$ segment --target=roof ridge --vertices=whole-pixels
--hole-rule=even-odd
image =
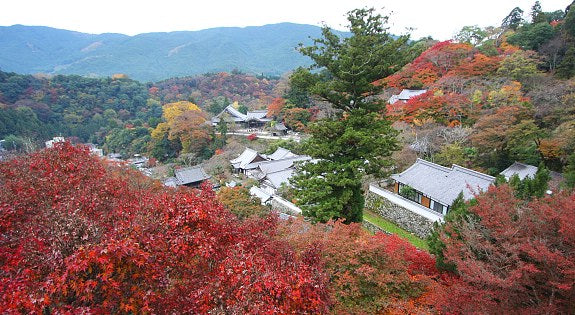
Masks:
[[[457,170],[462,172],[467,173],[471,175],[475,175],[477,177],[483,178],[489,180],[495,180],[495,177],[471,169],[460,166],[456,164],[453,164],[452,166],[452,170]]]
[[[452,170],[451,169],[447,167],[431,162],[420,158],[417,158],[416,163],[414,164],[419,163],[424,164],[431,167],[444,171],[448,172]]]
[[[297,156],[293,156],[276,160],[269,160],[256,162],[253,164],[258,163],[262,163],[260,164],[268,163],[279,162],[283,161],[296,159],[301,158],[308,158],[306,157],[312,158],[306,155],[295,155]]]
[[[277,173],[282,172],[291,171],[289,170],[294,171],[295,171],[295,169],[291,167],[290,167],[280,170],[275,171],[266,173],[265,175],[267,176],[268,175]]]
[[[516,161],[514,161],[514,162],[510,167],[514,165],[514,164],[518,164],[524,166],[529,166],[538,168],[538,166],[536,166],[529,164],[524,163]]]

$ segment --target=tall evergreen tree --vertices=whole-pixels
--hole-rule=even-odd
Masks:
[[[403,53],[407,47],[408,35],[395,39],[387,33],[387,25],[388,17],[377,14],[374,9],[357,9],[348,13],[350,37],[340,37],[325,25],[322,30],[323,37],[315,40],[312,46],[300,48],[301,53],[311,58],[314,62],[312,69],[321,70],[321,80],[316,80],[310,91],[333,106],[338,112],[337,118],[318,121],[310,126],[311,137],[304,145],[304,151],[313,157],[314,161],[302,165],[298,174],[293,181],[296,188],[296,195],[305,215],[317,221],[326,221],[333,218],[342,218],[347,222],[361,222],[364,202],[361,180],[364,174],[385,174],[391,165],[390,154],[397,148],[396,133],[382,114],[384,107],[383,101],[373,97],[384,88],[374,82],[389,75],[405,64]]]
[[[524,11],[520,8],[516,7],[503,19],[502,23],[502,27],[505,28],[510,28],[514,30],[515,30],[519,27],[522,22],[523,24],[523,18],[522,16]]]
[[[541,7],[540,1],[535,1],[534,5],[532,6],[530,16],[531,14],[531,23],[534,24],[538,23],[545,22],[545,15],[542,10]]]

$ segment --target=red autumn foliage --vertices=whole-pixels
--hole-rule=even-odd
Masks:
[[[168,189],[126,168],[107,165],[89,154],[88,149],[65,144],[0,164],[0,313],[281,313],[325,313],[329,304],[326,279],[317,254],[312,250],[303,251],[296,255],[287,243],[276,238],[277,219],[272,216],[262,219],[255,218],[241,222],[217,202],[212,190]]]
[[[249,135],[248,134],[247,139],[250,141],[254,141],[258,138],[256,134],[254,133],[253,133]]]
[[[402,88],[420,88],[429,87],[440,78],[451,70],[459,66],[466,58],[470,57],[472,50],[472,45],[461,43],[453,43],[450,41],[443,41],[436,44],[425,51],[417,58],[412,62],[407,65],[401,70],[390,76],[384,79],[384,83],[389,87]]]
[[[402,314],[428,313],[434,310],[433,295],[429,290],[440,286],[434,258],[427,253],[417,249],[399,237],[380,233],[372,235],[363,230],[359,224],[346,225],[340,222],[312,225],[297,219],[282,227],[284,236],[292,245],[301,250],[312,248],[316,248],[322,258],[326,270],[330,275],[331,296],[334,302],[332,312],[336,314],[372,314],[385,312]]]
[[[281,98],[275,98],[272,103],[268,106],[267,111],[268,109],[267,116],[268,117],[279,117],[282,112],[284,108],[286,103],[285,99]]]
[[[444,298],[438,302],[446,313],[466,313],[547,314],[570,313],[575,307],[575,192],[562,192],[554,195],[528,202],[516,198],[511,188],[505,184],[499,187],[491,187],[487,193],[477,197],[477,204],[470,207],[469,211],[476,216],[469,216],[466,220],[447,223],[446,229],[447,233],[455,233],[457,237],[449,237],[445,234],[441,237],[446,246],[443,252],[448,262],[455,265],[460,279],[453,279],[448,290],[444,292]]]
[[[469,58],[463,62],[456,68],[450,71],[447,75],[479,76],[491,75],[495,73],[499,67],[502,60],[502,56],[495,56],[491,57],[478,53],[473,56],[473,58]]]
[[[432,118],[436,121],[447,125],[451,125],[455,122],[461,123],[463,119],[467,118],[475,113],[476,109],[470,100],[464,95],[454,93],[444,94],[440,93],[436,95],[434,91],[427,92],[409,99],[406,103],[400,102],[387,105],[387,115],[396,119],[411,122],[415,119],[421,120],[427,118]]]

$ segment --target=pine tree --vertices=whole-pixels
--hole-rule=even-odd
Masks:
[[[392,73],[406,63],[401,52],[407,48],[408,35],[395,39],[387,33],[387,17],[376,14],[374,9],[357,9],[348,13],[349,28],[351,33],[350,37],[340,37],[326,26],[322,30],[323,38],[315,39],[313,46],[306,47],[300,46],[300,52],[313,60],[313,69],[322,70],[321,74],[313,73],[318,78],[309,91],[329,103],[339,112],[334,120],[321,120],[309,126],[311,137],[304,145],[304,151],[313,157],[314,161],[302,165],[298,174],[293,181],[296,188],[296,196],[304,214],[318,221],[326,221],[333,218],[343,218],[347,222],[358,222],[362,220],[362,212],[364,201],[361,180],[364,174],[382,174],[391,167],[390,154],[397,148],[396,133],[380,112],[384,109],[382,101],[372,97],[382,90],[382,86],[372,83]]]

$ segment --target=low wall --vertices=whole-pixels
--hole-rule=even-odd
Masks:
[[[364,219],[362,222],[362,226],[365,228],[369,231],[373,233],[381,232],[389,235],[390,233],[386,231],[378,226]]]
[[[288,214],[293,215],[301,215],[301,209],[296,206],[292,203],[278,196],[274,195],[269,202],[269,203],[274,211],[275,210],[279,212]]]
[[[383,196],[377,194],[370,190],[366,198],[366,208],[371,211],[380,215],[386,219],[393,222],[403,229],[412,233],[421,238],[425,238],[431,234],[433,227],[434,221],[411,211],[390,201]]]

